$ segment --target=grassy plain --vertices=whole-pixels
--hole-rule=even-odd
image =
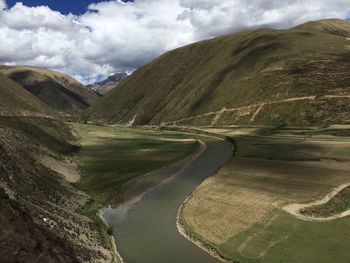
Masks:
[[[187,140],[188,137],[178,134],[131,128],[112,127],[77,124],[71,124],[79,137],[83,147],[79,153],[75,156],[75,160],[82,170],[83,174],[80,181],[76,186],[93,196],[96,201],[103,204],[110,203],[115,204],[124,201],[123,193],[127,190],[125,185],[133,179],[172,163],[179,161],[195,151],[199,144],[193,140]]]
[[[349,248],[350,240],[350,218],[348,217],[326,222],[308,222],[296,218],[280,209],[287,204],[294,203],[307,203],[321,198],[336,187],[350,181],[350,143],[348,137],[337,137],[333,135],[314,133],[310,136],[295,129],[291,131],[275,131],[265,132],[261,137],[255,132],[254,136],[235,136],[238,145],[238,149],[236,158],[219,171],[217,175],[206,180],[196,189],[183,208],[181,221],[190,235],[203,241],[218,250],[223,256],[236,261],[244,262],[349,262],[350,254]],[[344,195],[340,202],[336,203],[348,204],[348,195]],[[228,128],[225,133],[230,133]],[[235,129],[236,135],[239,129]]]

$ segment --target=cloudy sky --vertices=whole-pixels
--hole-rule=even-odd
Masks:
[[[128,1],[114,0],[110,1],[78,0],[65,1],[61,0],[25,0],[21,1],[5,0],[0,0],[0,64],[22,64],[46,67],[64,72],[86,83],[103,78],[115,72],[129,72],[159,55],[174,48],[200,40],[245,29],[260,27],[286,28],[306,21],[327,18],[337,18],[348,19],[350,15],[350,0],[142,0]]]

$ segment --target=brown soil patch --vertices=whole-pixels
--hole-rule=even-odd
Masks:
[[[41,156],[41,161],[45,166],[61,175],[67,181],[71,183],[75,183],[79,181],[80,177],[77,164],[74,163],[67,160],[61,161],[63,160],[58,160],[54,158],[47,156],[43,156],[42,158]]]

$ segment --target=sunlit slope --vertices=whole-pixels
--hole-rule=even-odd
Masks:
[[[169,52],[140,68],[110,93],[87,110],[84,117],[89,120],[112,123],[127,123],[134,120],[134,124],[154,124],[203,125],[256,124],[320,125],[332,123],[344,123],[350,116],[349,96],[350,78],[348,73],[350,68],[350,34],[349,23],[341,20],[323,20],[305,24],[295,28],[284,30],[262,29],[234,34],[192,44]]]
[[[1,66],[0,71],[21,85],[30,92],[55,110],[67,114],[76,114],[87,108],[97,100],[98,96],[92,91],[88,89],[83,85],[74,79],[68,76],[58,72],[52,71],[42,68],[23,66],[7,67],[9,66]]]

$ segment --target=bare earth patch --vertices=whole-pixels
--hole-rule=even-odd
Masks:
[[[75,183],[79,181],[80,177],[78,167],[76,163],[68,161],[68,160],[63,161],[47,156],[43,156],[42,158],[41,156],[41,161],[45,166],[63,176],[65,180],[71,183]]]

